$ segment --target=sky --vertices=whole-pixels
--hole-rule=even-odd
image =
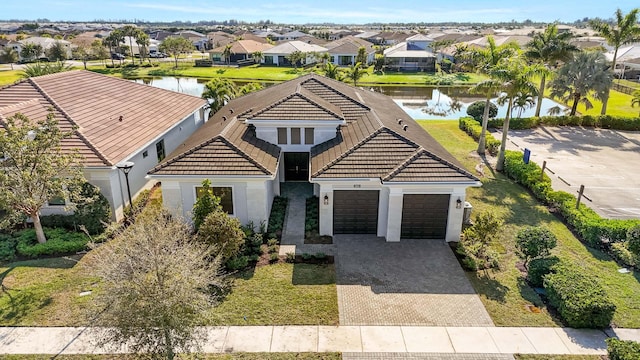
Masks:
[[[528,19],[538,22],[548,22],[559,21],[570,22],[587,17],[611,18],[618,7],[625,12],[640,5],[639,0],[617,0],[613,2],[598,0],[532,0],[528,1],[514,0],[497,0],[493,1],[471,0],[369,0],[365,1],[327,0],[298,0],[294,1],[272,0],[193,0],[189,1],[159,0],[1,0],[0,11],[0,20],[17,19],[34,20],[42,17],[54,21],[135,20],[170,22],[174,21],[227,20],[232,19],[254,22],[267,19],[277,23],[298,24],[329,22],[339,24],[360,24],[376,22],[388,23],[401,22],[484,22],[523,21]]]

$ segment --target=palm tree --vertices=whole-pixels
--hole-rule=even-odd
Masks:
[[[13,64],[15,63],[19,60],[19,56],[16,50],[11,47],[7,46],[6,46],[0,55],[0,59],[4,62],[9,63],[11,66],[12,71],[13,69]]]
[[[31,43],[27,43],[22,45],[22,50],[21,48],[20,56],[28,61],[31,61],[38,57],[42,52],[42,46],[38,44]]]
[[[367,70],[362,68],[362,63],[358,62],[355,64],[350,66],[347,72],[347,76],[349,79],[353,81],[355,87],[357,87],[357,81],[363,77],[364,75],[368,74]]]
[[[550,83],[551,93],[552,97],[560,99],[568,104],[572,101],[572,106],[570,114],[572,116],[576,114],[578,103],[584,103],[587,110],[592,108],[593,105],[587,96],[591,96],[601,101],[605,101],[609,89],[613,80],[613,72],[609,67],[606,59],[602,53],[596,52],[580,52],[571,60],[566,63],[558,69],[555,79]]]
[[[634,107],[637,105],[640,106],[640,90],[635,90],[632,94],[632,99],[631,106]]]
[[[540,65],[535,64],[531,65],[527,65],[522,58],[518,57],[503,60],[494,70],[492,74],[496,79],[502,81],[502,90],[505,94],[508,106],[503,125],[501,144],[496,166],[496,170],[502,171],[504,166],[505,152],[511,114],[513,108],[514,100],[521,94],[530,94],[530,96],[538,96],[538,89],[531,79],[535,76],[538,76],[545,69]]]
[[[205,84],[205,88],[202,95],[202,98],[207,99],[209,103],[208,107],[211,111],[211,115],[216,112],[225,105],[225,104],[236,96],[235,84],[231,80],[219,78],[216,78]]]
[[[264,61],[264,56],[263,52],[259,51],[256,51],[252,53],[251,56],[255,63],[261,63],[263,59]]]
[[[341,71],[340,71],[338,66],[330,62],[327,62],[323,67],[324,75],[329,78],[337,80],[341,80]]]
[[[228,65],[230,64],[230,60],[231,56],[233,53],[231,44],[227,44],[225,47],[225,48],[222,53],[223,56]]]
[[[520,92],[516,94],[513,100],[513,105],[510,117],[513,117],[513,111],[517,109],[518,113],[517,117],[520,118],[525,110],[531,108],[536,105],[536,101],[533,95],[529,93],[524,92]]]
[[[616,17],[616,21],[614,25],[597,20],[591,22],[591,26],[598,34],[606,39],[608,44],[614,47],[614,53],[613,57],[612,68],[615,71],[618,49],[624,44],[632,41],[640,37],[640,27],[638,24],[638,16],[640,9],[637,8],[632,10],[625,16],[620,9],[617,9],[615,15]],[[610,88],[608,89],[603,100],[601,114],[605,115],[607,110],[607,106]]]
[[[133,46],[132,42],[135,37],[137,39],[139,35],[142,31],[136,27],[132,25],[126,25],[121,30],[122,34],[130,39],[129,40],[129,47],[131,55],[132,64],[135,64]],[[140,53],[140,48],[138,44],[138,50]]]
[[[103,42],[104,46],[108,47],[111,53],[115,52],[119,53],[120,44],[124,41],[124,35],[120,29],[115,29],[106,37],[104,38]],[[111,55],[112,65],[114,67],[114,59]]]
[[[487,39],[488,43],[486,48],[482,49],[467,49],[461,53],[461,58],[465,61],[469,62],[477,72],[488,75],[489,79],[481,82],[471,88],[469,92],[482,94],[486,96],[485,109],[483,116],[481,133],[478,142],[477,153],[483,155],[485,151],[486,134],[489,116],[490,100],[501,86],[501,82],[493,78],[492,74],[499,63],[505,59],[515,56],[518,50],[518,45],[514,43],[510,43],[497,46],[493,37],[489,36]]]
[[[141,66],[144,60],[144,59],[149,58],[149,62],[151,62],[149,57],[148,56],[149,54],[148,50],[150,45],[150,40],[149,35],[148,35],[142,31],[138,31],[135,37],[136,42],[138,45],[139,52],[140,58],[140,64]]]
[[[574,36],[569,32],[559,33],[556,24],[549,24],[543,33],[535,33],[532,40],[527,45],[525,55],[530,60],[543,65],[548,69],[557,67],[559,62],[565,62],[571,58],[573,54],[579,51],[577,47],[568,42]],[[545,89],[547,73],[543,73],[541,76],[540,86],[538,92],[535,115],[536,117],[540,116],[541,107]]]

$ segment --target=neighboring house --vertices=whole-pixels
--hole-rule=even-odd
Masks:
[[[496,35],[492,36],[495,42],[496,46],[500,46],[508,43],[513,42],[517,44],[523,49],[533,38],[531,36],[519,35],[510,35],[508,36]],[[476,39],[464,42],[469,48],[486,48],[488,45],[488,37],[487,36]]]
[[[200,51],[205,51],[209,40],[206,35],[195,31],[189,30],[182,30],[182,31],[175,32],[173,36],[179,36],[187,39],[191,41],[196,49]]]
[[[406,41],[393,46],[384,51],[385,63],[385,67],[389,69],[404,71],[434,71],[436,56],[433,52],[430,45],[434,40],[428,36],[419,34],[406,38]]]
[[[344,66],[355,64],[360,47],[364,47],[366,52],[367,64],[362,65],[366,65],[374,62],[376,50],[373,48],[373,44],[363,39],[352,36],[346,36],[341,39],[333,41],[322,46],[328,49],[328,51],[331,56],[331,62],[337,65]]]
[[[207,33],[208,43],[208,49],[214,49],[228,44],[234,42],[236,37],[233,35],[225,32],[218,31]]]
[[[42,48],[42,53],[37,56],[36,58],[44,57],[48,49],[49,49],[57,42],[61,43],[65,47],[67,54],[67,58],[71,58],[72,54],[72,46],[71,42],[64,40],[59,40],[51,38],[41,37],[30,37],[17,42],[21,44],[20,46],[20,50],[22,49],[22,45],[30,43],[31,44],[39,44]],[[20,60],[22,60],[22,56],[20,56]]]
[[[369,234],[395,241],[405,238],[443,239],[447,241],[459,241],[462,221],[466,187],[482,185],[480,181],[469,172],[390,98],[379,93],[357,89],[349,85],[314,74],[309,74],[233,100],[212,116],[210,120],[149,173],[150,178],[162,182],[164,206],[189,218],[203,180],[210,179],[214,192],[220,196],[223,209],[243,223],[259,224],[268,220],[273,199],[280,194],[280,183],[291,181],[311,182],[319,199],[319,228],[322,235],[349,234]]]
[[[292,52],[298,51],[307,54],[304,63],[311,63],[317,60],[314,55],[327,52],[327,48],[317,45],[310,44],[295,40],[280,44],[268,50],[263,52],[264,58],[262,64],[282,66],[290,66],[291,64],[287,58]]]
[[[51,108],[61,127],[69,130],[73,125],[78,127],[76,135],[62,142],[62,149],[77,149],[83,158],[84,174],[88,181],[99,188],[111,205],[114,219],[121,219],[127,192],[125,178],[115,165],[123,161],[133,161],[135,165],[129,175],[132,196],[150,185],[145,177],[146,173],[172,152],[199,127],[203,124],[207,116],[205,109],[206,101],[197,97],[152,87],[87,71],[76,70],[26,79],[18,83],[0,89],[0,123],[17,113],[22,113],[33,120],[45,119]],[[51,204],[42,210],[42,214],[62,213],[62,204]]]
[[[267,39],[267,38],[273,41],[276,41],[282,38],[282,34],[278,33],[277,32],[268,30],[269,31],[260,31],[262,30],[255,32],[254,35],[259,37],[262,38]]]
[[[6,39],[0,39],[0,51],[3,51],[6,47],[13,48],[19,55],[19,53],[21,49],[21,43],[12,40]]]
[[[310,44],[323,46],[323,45],[327,43],[327,41],[323,39],[321,39],[311,35],[307,35],[298,38],[295,40]]]
[[[618,50],[616,62],[616,69],[614,69],[616,77],[621,78],[637,80],[640,80],[640,47],[639,43],[634,45],[620,47]],[[614,51],[610,51],[604,54],[608,61],[613,61]]]
[[[329,41],[332,41],[340,39],[346,36],[355,35],[359,34],[359,32],[353,31],[343,30],[340,30],[329,33],[328,38]]]
[[[127,47],[131,46],[130,52],[135,56],[140,54],[140,50],[141,46],[137,42],[137,40],[133,37],[125,36],[124,41],[119,44],[128,46]],[[154,39],[149,39],[149,45],[147,48],[147,54],[158,51],[161,43],[162,42]]]
[[[412,35],[408,33],[402,32],[382,32],[370,37],[364,39],[374,44],[384,46],[392,46],[403,42]]]
[[[278,40],[296,40],[302,37],[308,36],[308,34],[302,32],[297,30],[293,30],[295,31],[292,31],[282,34]]]
[[[156,30],[149,33],[150,40],[151,39],[162,41],[166,39],[166,38],[172,36],[173,34],[172,32],[164,30]]]
[[[247,60],[253,57],[253,53],[258,52],[264,53],[274,47],[272,44],[262,43],[252,40],[238,40],[226,45],[214,49],[209,51],[212,61],[217,62],[227,62],[223,55],[227,45],[231,45],[231,55],[229,61],[231,63],[236,63],[239,61]]]

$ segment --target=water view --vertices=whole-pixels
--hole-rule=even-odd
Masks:
[[[449,119],[456,120],[463,116],[467,116],[466,111],[468,106],[477,101],[485,99],[481,96],[469,94],[466,87],[449,87],[445,88],[425,87],[380,86],[368,88],[371,91],[377,91],[389,96],[406,112],[414,119]],[[137,82],[160,88],[184,93],[196,96],[201,96],[207,79],[176,77],[159,77],[133,80]],[[515,108],[512,114],[516,117],[526,117],[533,116],[535,112],[535,104],[521,108]],[[566,109],[566,107],[550,99],[545,98],[542,103],[541,114],[547,114],[549,109],[558,106],[562,109]],[[498,107],[498,117],[505,117],[507,110],[507,105],[497,105],[497,98],[492,100]],[[271,83],[264,83],[266,87]]]

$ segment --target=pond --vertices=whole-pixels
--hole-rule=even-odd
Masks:
[[[468,87],[446,87],[442,88],[428,87],[394,86],[369,87],[370,91],[380,92],[391,97],[402,109],[414,119],[449,119],[456,120],[463,116],[467,116],[466,110],[469,105],[476,101],[483,101],[484,97],[468,93]],[[177,77],[158,77],[156,78],[145,78],[134,80],[135,82],[142,83],[161,88],[185,93],[200,97],[208,79],[204,79]],[[526,107],[514,109],[512,115],[518,117],[526,117],[533,116],[535,112],[535,104]],[[567,108],[550,99],[544,98],[541,113],[546,115],[551,108],[558,106],[563,110]],[[502,106],[498,105],[498,117],[505,117],[507,105]],[[264,86],[269,86],[273,83],[263,83]],[[497,97],[491,101],[497,104]],[[247,82],[236,82],[241,85]]]

